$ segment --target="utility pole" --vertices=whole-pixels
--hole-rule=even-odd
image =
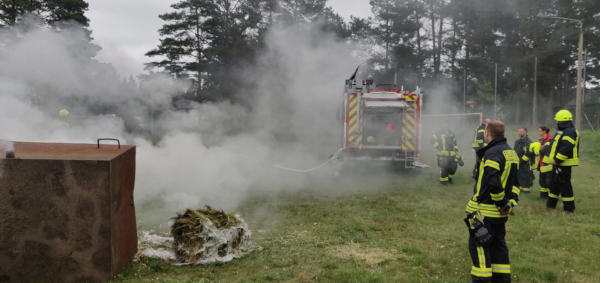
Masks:
[[[577,84],[576,107],[576,129],[581,129],[582,111],[581,107],[582,103],[582,65],[582,60],[583,38],[583,25],[580,20],[580,34],[578,54],[578,59],[577,80]]]
[[[467,71],[465,67],[464,71],[464,75],[463,92],[463,113],[466,113],[466,89]]]
[[[587,49],[585,49],[584,53],[584,57],[583,74],[583,80],[582,99],[582,107],[585,108],[585,97],[587,72],[587,63],[588,57],[587,59],[588,54],[587,53]]]
[[[464,78],[463,87],[463,114],[467,113],[466,112],[466,89],[467,71],[465,67],[464,71],[464,75],[463,80]],[[463,116],[463,127],[465,127],[466,123],[466,116]]]
[[[494,108],[494,120],[497,120],[497,75],[497,62],[495,65],[495,86],[494,95],[495,99]]]
[[[537,119],[537,64],[538,66],[537,59],[539,58],[535,57],[534,76],[534,80],[533,99],[533,109],[532,113],[533,115],[533,127],[537,127],[538,126]]]
[[[541,13],[536,16],[540,18],[545,18],[557,20],[573,21],[578,23],[580,28],[580,33],[578,53],[577,83],[576,108],[576,113],[575,126],[577,129],[581,129],[582,111],[581,112],[582,92],[582,63],[583,41],[583,25],[582,21],[574,19],[554,16],[546,15]]]

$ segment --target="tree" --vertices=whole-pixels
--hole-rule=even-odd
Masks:
[[[300,24],[310,22],[314,22],[317,18],[325,9],[327,0],[279,0],[279,5],[281,8],[280,22],[288,24]]]
[[[89,20],[85,15],[89,5],[86,1],[82,0],[0,0],[0,28],[9,26],[13,26],[21,21],[26,14],[33,14],[43,19],[45,23],[51,26],[55,26],[60,23],[73,21],[83,26],[88,26]]]
[[[146,69],[152,69],[158,67],[162,68],[176,78],[191,78],[195,85],[194,94],[198,96],[206,79],[207,68],[204,66],[207,61],[205,50],[210,43],[211,36],[207,31],[212,24],[215,7],[212,1],[204,0],[184,0],[177,3],[170,5],[175,11],[159,15],[159,18],[167,22],[159,31],[159,34],[162,38],[158,47],[146,53],[146,56],[151,57],[161,56],[164,60],[151,62],[146,64]]]

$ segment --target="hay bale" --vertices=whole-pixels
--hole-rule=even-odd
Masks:
[[[245,250],[244,246],[250,239],[251,233],[245,222],[239,215],[231,213],[227,213],[221,210],[216,210],[208,206],[204,209],[196,209],[198,210],[187,209],[184,213],[173,219],[174,222],[171,228],[171,233],[173,237],[173,245],[176,260],[180,263],[187,264],[200,264],[218,261],[229,261],[242,255]]]

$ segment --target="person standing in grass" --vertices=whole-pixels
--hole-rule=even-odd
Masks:
[[[579,133],[572,123],[572,114],[567,110],[559,110],[554,118],[557,122],[557,131],[551,144],[549,154],[544,158],[546,163],[552,163],[554,169],[550,171],[550,188],[549,197],[547,201],[547,208],[554,209],[557,205],[559,196],[561,196],[563,201],[563,208],[565,213],[574,213],[575,208],[573,188],[571,182],[572,166],[578,166],[579,162]]]
[[[477,182],[475,186],[475,193],[467,205],[466,209],[467,217],[465,221],[469,229],[469,250],[473,263],[471,273],[472,283],[511,282],[509,252],[505,239],[506,232],[505,224],[517,203],[520,191],[518,177],[519,158],[516,152],[509,146],[505,137],[505,125],[500,121],[491,121],[486,127],[484,136],[487,146],[476,152],[481,160]]]
[[[480,149],[486,146],[487,144],[484,139],[484,134],[486,125],[490,122],[490,119],[485,119],[483,123],[476,129],[472,146],[473,150],[476,152]],[[475,165],[473,170],[473,174],[472,178],[477,181],[478,174],[477,174],[479,166],[480,160],[477,154],[475,154],[476,160]]]
[[[434,133],[430,139],[430,144],[438,150],[437,154],[438,164],[440,168],[440,183],[443,185],[453,184],[453,177],[457,170],[458,166],[457,161],[454,160],[458,153],[458,148],[455,134],[449,129],[449,122],[444,122],[441,129]]]
[[[535,162],[535,158],[531,159],[528,157],[531,143],[532,143],[531,139],[528,136],[528,132],[527,128],[523,127],[518,130],[519,139],[515,141],[515,144],[513,148],[516,152],[520,159],[518,174],[519,182],[521,186],[521,191],[524,193],[530,193],[533,185],[533,172],[531,171],[531,167]]]
[[[539,163],[537,163],[537,169],[539,172],[540,198],[548,199],[550,181],[549,178],[549,172],[552,171],[552,164],[545,164],[543,161],[544,155],[538,151],[535,155],[539,155]],[[554,138],[550,134],[550,128],[547,126],[540,126],[538,129],[538,133],[540,137],[539,141],[540,147],[549,147],[550,141]]]

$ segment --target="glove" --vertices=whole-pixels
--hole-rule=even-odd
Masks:
[[[507,215],[509,214],[514,215],[513,208],[517,206],[518,204],[518,197],[517,197],[514,199],[508,200],[507,204],[504,205],[500,210],[501,215]]]
[[[464,167],[464,160],[462,156],[458,155],[457,155],[455,159],[455,160],[458,164],[458,165],[462,167],[463,165]]]
[[[555,178],[557,182],[562,184],[566,183],[566,178],[565,178],[561,168],[557,166],[555,166]]]
[[[492,237],[482,221],[477,217],[476,213],[470,213],[464,220],[467,225],[472,233],[472,235],[475,239],[476,245],[483,247],[487,247],[491,243]]]
[[[533,170],[537,170],[538,168],[538,163],[536,163],[538,162],[534,163],[534,165],[532,165],[531,169]]]

